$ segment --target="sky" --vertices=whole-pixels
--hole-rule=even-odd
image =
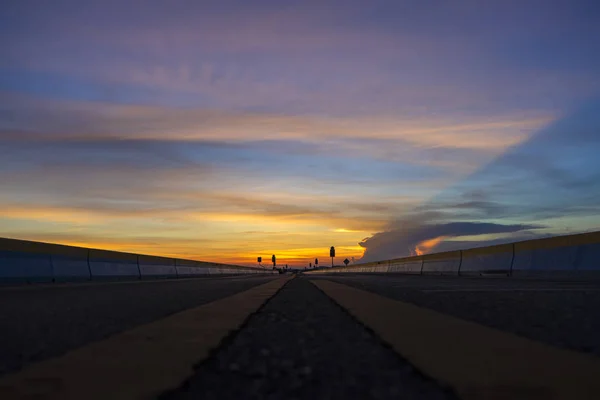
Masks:
[[[302,268],[317,257],[328,263],[329,246],[336,246],[338,260],[369,261],[553,235],[598,230],[600,226],[600,29],[600,5],[597,1],[565,0],[547,1],[327,0],[279,1],[129,0],[7,0],[0,16],[0,236],[256,266],[256,257],[276,254],[280,263]]]

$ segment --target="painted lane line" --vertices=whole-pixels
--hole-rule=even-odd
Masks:
[[[280,289],[287,281],[288,277],[277,279],[226,298],[215,301],[124,332],[69,352],[62,356],[33,364],[18,372],[0,378],[0,398],[4,400],[13,399],[142,399],[153,398],[167,390],[176,388],[189,377],[193,375],[193,366],[207,357],[211,349],[215,348],[228,333],[240,327],[245,320]]]
[[[582,353],[556,348],[494,329],[344,285],[324,280],[311,280],[314,284],[361,322],[372,329],[380,338],[392,346],[394,350],[428,376],[453,388],[462,399],[469,400],[498,399],[600,399],[600,359]]]

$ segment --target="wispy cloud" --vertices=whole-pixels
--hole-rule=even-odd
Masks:
[[[599,112],[600,102],[592,100],[586,106],[542,129],[526,141],[509,149],[495,160],[462,180],[444,190],[406,214],[405,218],[391,224],[387,230],[376,234],[360,243],[366,248],[364,259],[369,260],[406,255],[417,252],[465,247],[487,243],[493,244],[511,240],[586,231],[596,229],[600,226],[600,210],[596,200],[600,194],[599,172],[600,163],[595,155],[600,149],[600,123]]]
[[[507,225],[491,223],[467,222],[439,223],[432,223],[415,215],[414,219],[408,219],[394,223],[390,230],[378,233],[364,240],[359,244],[366,250],[361,261],[372,261],[419,255],[431,252],[441,243],[445,240],[454,237],[512,233],[526,231],[543,227],[536,225],[528,225],[520,224]]]
[[[595,162],[595,118],[564,119],[565,112],[600,91],[600,58],[596,50],[599,31],[592,10],[576,2],[507,1],[475,7],[472,0],[432,4],[380,1],[338,0],[286,2],[268,0],[182,1],[107,1],[95,4],[73,0],[39,1],[8,1],[0,18],[0,223],[3,231],[27,238],[60,238],[123,246],[157,248],[163,253],[194,254],[193,240],[208,244],[202,251],[216,259],[255,261],[251,251],[276,252],[301,259],[335,244],[357,259],[363,249],[356,244],[364,236],[398,227],[389,223],[419,215],[424,225],[446,227],[435,235],[449,237],[431,250],[460,239],[453,223],[478,223],[511,226],[583,227],[582,215],[593,215],[598,166]],[[556,126],[556,120],[564,121],[559,140],[549,133],[538,142],[530,138],[536,132]],[[435,237],[418,237],[411,245],[429,241]],[[502,233],[508,235],[526,234],[527,229]],[[560,211],[579,221],[566,222]],[[372,240],[369,256],[376,257]]]
[[[128,139],[242,141],[263,141],[306,140],[313,145],[312,151],[321,146],[327,147],[346,145],[348,150],[363,148],[373,152],[368,145],[385,146],[412,146],[418,148],[431,148],[468,149],[497,152],[526,139],[531,132],[549,123],[553,116],[531,111],[529,116],[522,114],[497,116],[491,122],[489,117],[483,118],[471,117],[466,124],[464,118],[440,117],[394,117],[388,116],[348,118],[309,116],[296,116],[259,112],[229,112],[207,109],[185,109],[151,106],[133,106],[91,102],[58,101],[4,93],[0,93],[3,106],[0,110],[3,116],[1,138],[17,140],[58,140],[71,139],[88,140],[112,138]]]

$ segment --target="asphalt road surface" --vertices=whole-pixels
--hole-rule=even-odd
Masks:
[[[263,276],[253,276],[149,281],[35,285],[0,288],[0,375],[18,370],[30,363],[63,354],[67,351],[108,336],[167,316],[174,313],[232,295],[273,279],[275,275]]]
[[[199,357],[192,377],[182,376],[172,390],[160,389],[160,399],[299,399],[358,398],[455,399],[454,391],[427,377],[428,371],[419,371],[372,332],[309,281],[329,280],[467,320],[559,347],[590,354],[593,362],[600,353],[600,282],[541,281],[507,278],[483,278],[356,274],[300,276],[285,283],[280,276],[249,276],[160,281],[122,282],[36,285],[0,288],[0,376],[21,370],[37,361],[56,357],[113,335],[153,321],[168,320],[168,315],[227,298],[276,279],[284,286],[259,308],[249,310],[244,325],[213,343],[210,356]],[[367,296],[356,293],[357,305]],[[209,314],[211,320],[220,318],[221,313]],[[194,322],[204,327],[204,318]],[[168,326],[166,332],[178,333]],[[438,334],[445,334],[442,325]]]
[[[539,341],[555,346],[571,349],[600,356],[600,282],[537,280],[526,279],[416,276],[390,274],[382,275],[370,274],[343,274],[345,275],[310,276],[316,279],[326,279],[341,283],[394,299],[408,302],[460,318],[472,321]]]
[[[356,321],[306,279],[292,279],[260,310],[251,318],[243,329],[210,358],[198,366],[195,375],[178,390],[165,394],[161,400],[198,399],[342,399],[356,398],[385,399],[455,399],[454,395],[423,376]]]

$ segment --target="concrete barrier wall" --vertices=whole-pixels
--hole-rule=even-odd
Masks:
[[[139,255],[138,260],[140,273],[142,278],[172,278],[177,277],[177,271],[175,265],[175,258],[169,258],[154,256]]]
[[[200,268],[198,268],[198,261],[179,259],[175,259],[175,265],[176,273],[178,277],[192,277],[200,274]]]
[[[417,256],[419,257],[410,257],[402,259],[398,259],[390,260],[389,265],[388,272],[393,273],[419,274],[420,274],[424,265],[424,261],[423,257]]]
[[[514,244],[501,245],[463,250],[462,253],[462,260],[459,273],[463,275],[501,274],[509,275],[511,270],[511,266],[513,262],[513,258]]]
[[[448,252],[432,254],[425,256],[422,270],[422,274],[429,274],[452,275],[458,275],[460,263],[461,263],[461,251],[454,251],[452,252]]]
[[[0,280],[7,281],[16,281],[37,282],[52,281],[53,277],[51,258],[48,254],[32,253],[27,253],[12,251],[3,251],[0,251]]]
[[[351,267],[337,267],[331,268],[325,267],[321,269],[315,270],[305,271],[308,273],[374,273],[387,273],[390,269],[390,261],[380,261],[378,262],[374,262],[350,266]]]
[[[146,279],[192,277],[213,274],[249,274],[262,273],[273,274],[270,270],[186,260],[94,249],[4,238],[0,238],[0,282],[40,282],[115,279]]]
[[[64,281],[87,280],[91,280],[91,271],[89,261],[89,250],[84,248],[69,246],[51,246],[52,249],[51,258],[53,270],[53,276],[56,281]]]
[[[366,273],[387,273],[389,266],[389,261],[382,261],[380,262],[375,262],[364,264],[359,265],[361,266],[355,267],[341,267],[333,268],[344,272],[356,272],[352,269],[358,268],[359,272]],[[325,269],[322,271],[326,271],[329,269]]]
[[[515,255],[513,269],[513,276],[526,276],[543,274],[549,276],[572,275],[584,275],[587,271],[594,275],[600,270],[599,258],[600,254],[600,231],[591,233],[548,238],[515,243]]]
[[[600,243],[591,243],[587,244],[583,244],[579,246],[579,252],[577,256],[576,269],[579,271],[596,271],[600,270]]]
[[[90,249],[89,254],[89,261],[91,273],[93,279],[97,279],[107,278],[116,279],[141,278],[141,276],[138,264],[137,255],[132,253],[126,253],[104,250]]]
[[[319,270],[307,271],[308,274],[339,273],[395,273],[461,275],[501,275],[521,277],[589,277],[600,278],[600,232],[587,233],[531,240],[506,244],[441,253],[361,264],[348,267],[327,268]],[[419,262],[423,263],[419,269]]]
[[[90,280],[90,273],[87,258],[87,249],[68,246],[0,238],[0,281],[49,282],[55,280],[58,275],[59,280]]]

